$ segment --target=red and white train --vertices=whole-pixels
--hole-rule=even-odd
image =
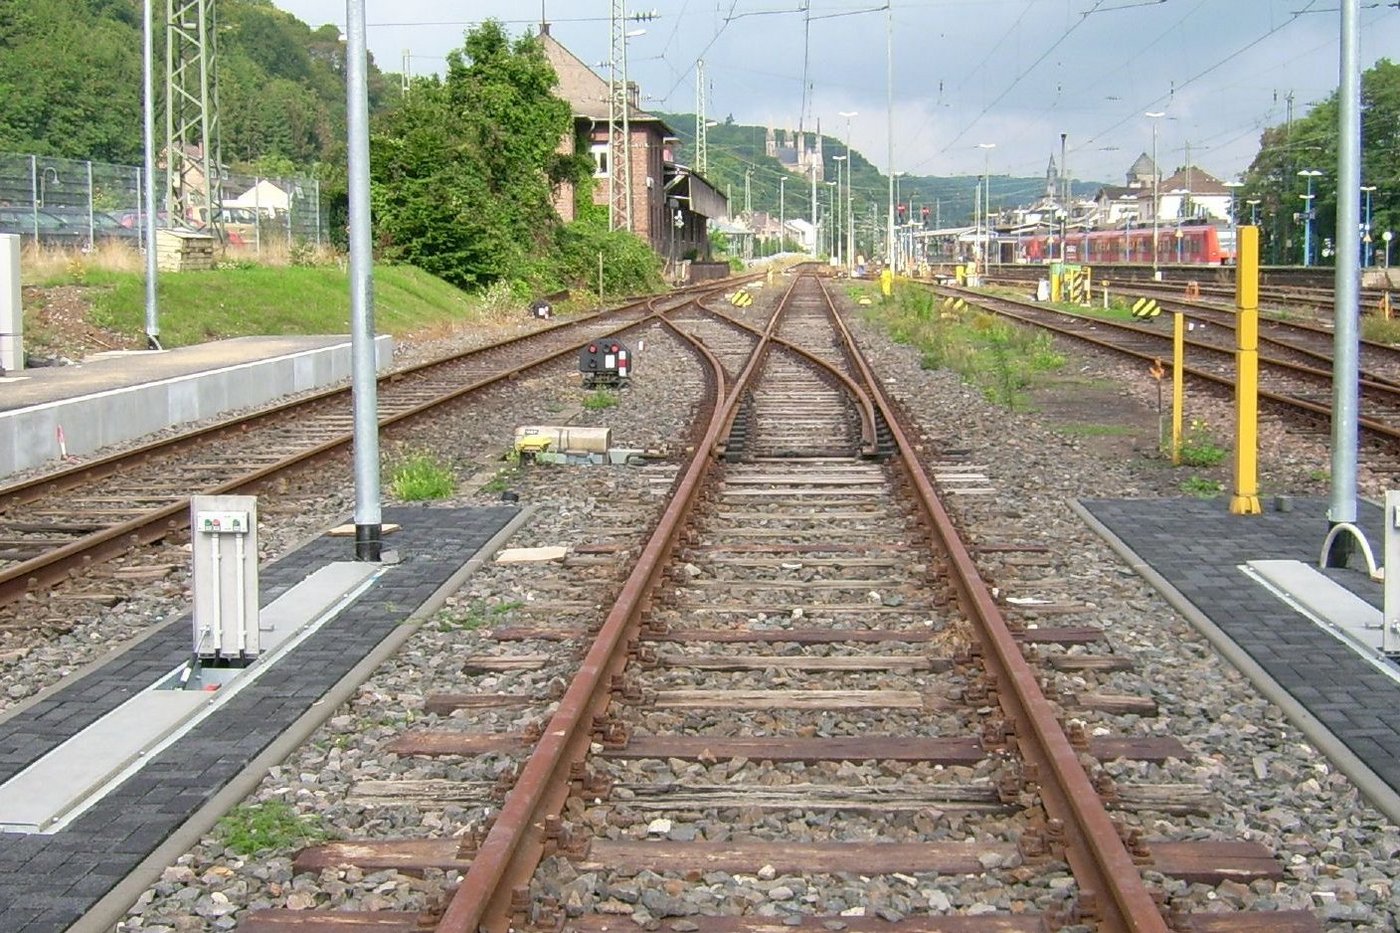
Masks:
[[[1080,232],[1072,231],[1063,236],[1041,232],[1016,235],[999,234],[996,238],[1000,262],[1035,264],[1058,261],[1093,265],[1118,263],[1153,264],[1154,230],[1150,227]],[[1156,229],[1156,262],[1160,265],[1212,265],[1233,264],[1235,260],[1234,228],[1207,224],[1172,226],[1163,224]]]

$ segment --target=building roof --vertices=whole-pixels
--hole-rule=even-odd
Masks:
[[[601,77],[551,35],[546,24],[542,29],[539,39],[545,55],[555,71],[558,79],[557,95],[571,104],[575,117],[583,117],[599,122],[607,122],[610,117],[610,91],[608,79]],[[659,122],[669,133],[671,129],[658,117],[631,105],[628,116],[630,121]]]
[[[1134,162],[1128,170],[1128,177],[1151,177],[1157,174],[1157,169],[1152,160],[1146,153],[1142,153]]]
[[[1178,190],[1195,195],[1229,195],[1229,190],[1222,181],[1199,167],[1188,166],[1179,170],[1171,176],[1160,181],[1159,188],[1162,193],[1171,193]]]

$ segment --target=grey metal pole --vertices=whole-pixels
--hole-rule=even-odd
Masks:
[[[1356,521],[1359,372],[1358,320],[1359,310],[1358,254],[1359,250],[1359,206],[1356,194],[1360,186],[1360,77],[1358,57],[1359,33],[1359,0],[1341,0],[1341,45],[1339,115],[1339,157],[1337,243],[1335,274],[1333,410],[1329,522],[1331,526]],[[1335,535],[1327,557],[1328,567],[1345,566],[1354,542],[1348,534]]]
[[[144,173],[142,199],[144,204],[145,256],[145,332],[149,349],[160,349],[157,292],[157,253],[155,195],[154,113],[152,0],[145,0],[143,30],[143,119]]]
[[[377,398],[370,214],[369,141],[367,91],[367,48],[364,0],[347,0],[347,112],[348,122],[350,289],[352,332],[352,382],[354,423],[355,525],[355,559],[363,561],[380,561],[382,545]]]
[[[893,150],[894,146],[893,115],[893,73],[892,4],[886,3],[887,21],[887,163],[889,196],[887,218],[887,267],[893,272],[895,268],[896,247],[895,242],[895,187]]]

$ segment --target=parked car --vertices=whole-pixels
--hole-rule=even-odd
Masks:
[[[80,208],[51,208],[50,212],[77,231],[83,243],[87,246],[88,234],[91,233],[92,245],[108,242],[116,242],[138,248],[143,234],[134,227],[125,227],[115,215],[101,211],[93,211],[90,216],[87,210]]]
[[[18,234],[23,238],[34,239],[36,234],[39,244],[75,247],[86,245],[87,239],[86,227],[79,229],[66,222],[59,216],[47,210],[18,206],[0,207],[0,233]]]
[[[214,220],[218,222],[231,244],[236,245],[250,244],[255,242],[258,235],[258,216],[256,211],[250,208],[225,206],[216,209],[213,215]],[[210,215],[208,206],[196,206],[190,210],[190,223],[196,229],[205,229],[209,224]]]

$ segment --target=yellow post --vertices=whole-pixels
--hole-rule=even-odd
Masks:
[[[1237,344],[1235,472],[1235,490],[1230,503],[1230,514],[1250,515],[1261,513],[1257,477],[1258,401],[1258,330],[1259,227],[1243,226],[1238,229],[1237,255],[1236,326]]]
[[[1174,313],[1173,346],[1174,365],[1173,370],[1173,401],[1171,458],[1173,465],[1180,465],[1180,460],[1183,436],[1184,378],[1185,315],[1179,311]]]
[[[880,282],[882,295],[886,298],[892,297],[892,290],[893,274],[891,269],[887,266],[881,271]]]

